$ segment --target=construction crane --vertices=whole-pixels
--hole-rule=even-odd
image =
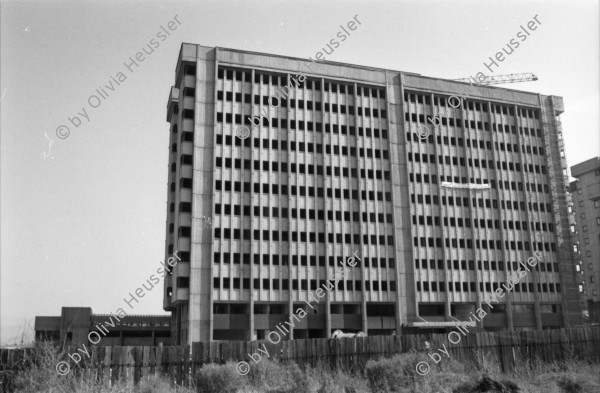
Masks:
[[[493,76],[486,76],[484,81],[479,81],[479,78],[470,77],[472,78],[453,79],[456,81],[480,85],[488,85],[497,84],[514,83],[532,81],[537,81],[538,77],[532,73],[521,73],[519,74],[512,74]]]

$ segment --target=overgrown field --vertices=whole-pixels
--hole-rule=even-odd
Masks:
[[[86,377],[75,377],[72,373],[66,376],[59,376],[54,368],[59,359],[56,352],[49,346],[38,351],[37,358],[17,373],[13,381],[14,392],[23,393],[208,393],[389,393],[474,393],[479,392],[502,393],[600,393],[600,365],[583,361],[569,360],[548,364],[535,359],[518,365],[515,372],[510,374],[501,373],[498,366],[488,361],[484,353],[478,353],[474,364],[463,364],[451,359],[445,359],[423,376],[417,373],[416,366],[421,361],[431,361],[425,353],[411,353],[397,355],[391,358],[371,360],[361,370],[332,370],[325,366],[302,368],[295,364],[283,364],[267,360],[252,365],[248,375],[242,376],[237,373],[234,363],[204,366],[193,379],[194,388],[180,388],[169,385],[168,381],[155,378],[141,382],[136,388],[123,386],[103,387]]]

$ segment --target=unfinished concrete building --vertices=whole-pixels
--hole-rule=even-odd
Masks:
[[[313,62],[305,59],[182,43],[167,107],[169,140],[166,240],[165,257],[177,250],[182,259],[165,279],[164,309],[172,312],[172,337],[175,344],[214,340],[259,340],[302,309],[307,315],[296,323],[285,338],[329,337],[334,330],[380,334],[403,334],[425,329],[447,329],[482,307],[488,315],[475,325],[486,330],[542,329],[579,324],[581,320],[567,207],[568,183],[560,119],[564,107],[560,97],[475,85],[398,71],[331,62]],[[543,253],[543,260],[492,308],[482,300],[500,287],[536,251]],[[336,265],[356,253],[361,260],[317,302],[308,303],[317,290],[333,278]]]

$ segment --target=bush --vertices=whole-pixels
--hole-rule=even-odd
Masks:
[[[295,363],[291,363],[284,367],[284,371],[283,378],[288,381],[286,386],[279,388],[270,392],[271,393],[310,393],[309,386],[309,381],[306,374],[302,372],[299,366]]]
[[[27,355],[27,359],[20,365],[19,365],[12,383],[12,387],[18,393],[35,393],[55,391],[66,392],[76,392],[78,388],[93,388],[95,384],[94,382],[85,383],[86,386],[82,386],[82,382],[77,380],[72,371],[67,376],[60,376],[55,369],[57,363],[62,359],[58,352],[58,349],[48,342],[43,342],[36,345],[32,352]]]
[[[280,393],[306,393],[310,392],[310,384],[308,374],[303,373],[299,366],[296,363],[284,364],[276,360],[265,359],[258,363],[251,365],[251,369],[248,375],[248,382],[257,392]]]
[[[236,393],[237,389],[241,387],[243,383],[240,379],[241,376],[237,373],[235,363],[231,362],[227,362],[225,365],[205,364],[197,373],[195,377],[195,383],[199,393]]]
[[[258,389],[262,388],[267,390],[281,386],[287,381],[282,380],[285,376],[284,365],[278,360],[265,359],[257,363],[251,363],[249,372],[246,377],[241,377],[247,379],[248,384]]]
[[[559,387],[566,393],[583,393],[583,389],[581,385],[571,376],[561,376],[556,378],[556,382]]]
[[[598,368],[591,368],[587,369],[582,365],[581,369],[575,372],[569,373],[559,373],[547,376],[546,375],[546,380],[552,381],[560,390],[561,392],[568,393],[577,393],[600,392],[600,377],[598,374]]]
[[[520,388],[514,383],[510,381],[498,381],[494,380],[485,374],[479,381],[466,383],[459,386],[452,390],[452,393],[478,393],[482,392],[497,393],[516,393],[520,392]]]
[[[347,372],[339,369],[337,370],[331,370],[321,367],[318,367],[308,370],[309,378],[308,380],[314,384],[317,393],[372,393],[368,383],[363,377],[350,374]]]
[[[421,354],[413,353],[396,355],[390,358],[384,358],[377,360],[369,360],[366,365],[365,370],[371,389],[375,392],[402,392],[414,386],[417,378],[423,378],[416,371],[416,367],[419,361],[426,360],[426,356]]]
[[[177,387],[172,387],[169,381],[165,379],[155,376],[150,376],[148,379],[140,380],[139,384],[134,388],[122,389],[124,390],[119,389],[117,393],[167,393],[171,392],[176,393],[193,393],[192,389]]]
[[[368,361],[365,368],[365,374],[372,392],[393,393],[417,392],[422,393],[451,393],[452,387],[470,380],[466,366],[452,358],[444,358],[438,364],[424,353],[409,352],[388,358]],[[421,375],[417,371],[417,365],[421,362],[427,362],[430,366],[429,371],[419,368],[425,374]]]

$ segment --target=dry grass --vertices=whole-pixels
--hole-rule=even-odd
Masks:
[[[17,393],[160,393],[195,393],[196,389],[190,389],[170,387],[168,383],[161,379],[156,377],[143,381],[134,388],[121,386],[106,387],[101,381],[96,380],[97,370],[92,366],[85,370],[80,370],[80,376],[75,376],[73,372],[63,376],[58,374],[55,367],[58,362],[64,359],[64,355],[59,354],[59,350],[48,343],[39,343],[31,354],[20,363],[8,391],[13,391]]]
[[[518,363],[514,373],[502,373],[498,364],[482,351],[475,352],[471,363],[458,362],[454,359],[445,359],[436,365],[425,353],[406,353],[387,358],[369,360],[365,366],[358,370],[332,369],[325,363],[314,367],[301,367],[295,364],[284,364],[266,359],[256,364],[252,364],[250,373],[245,376],[237,375],[234,362],[221,365],[206,365],[193,378],[195,388],[178,388],[159,378],[150,378],[133,387],[118,386],[106,387],[93,378],[94,372],[93,368],[77,377],[71,373],[66,376],[57,375],[55,364],[62,359],[53,347],[45,344],[38,347],[33,355],[23,363],[14,380],[14,391],[20,393],[242,393],[478,393],[482,392],[497,393],[589,393],[600,392],[600,365],[568,359],[562,362],[544,363],[539,358]],[[427,360],[432,366],[430,371],[425,377],[416,373],[416,363]]]

